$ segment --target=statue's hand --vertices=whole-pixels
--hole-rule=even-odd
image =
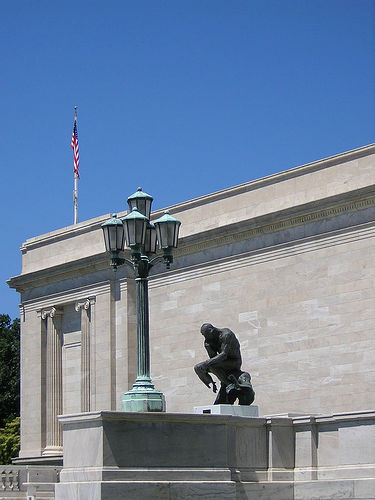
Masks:
[[[216,393],[217,391],[217,387],[215,382],[212,382],[212,384],[213,392]]]
[[[235,389],[240,390],[241,388],[236,377],[232,374],[231,374],[226,378],[231,381],[235,388]]]

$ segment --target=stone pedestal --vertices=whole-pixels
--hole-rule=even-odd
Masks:
[[[265,479],[267,463],[265,419],[252,419],[228,416],[156,413],[131,413],[102,411],[76,415],[60,416],[64,431],[64,466],[60,476],[60,483],[56,484],[56,500],[81,500],[86,497],[92,500],[117,499],[138,500],[142,498],[155,500],[205,498],[213,500],[236,500],[236,482],[240,476],[249,480]]]
[[[64,434],[64,465],[55,488],[55,500],[137,500],[142,499],[165,500],[189,500],[203,498],[210,500],[265,500],[358,499],[375,500],[375,412],[362,412],[314,417],[245,417],[209,414],[134,413],[100,411],[90,413],[60,416]]]
[[[237,405],[221,404],[219,405],[214,405],[200,406],[194,407],[194,414],[203,414],[228,415],[246,417],[259,417],[259,407],[255,405],[246,406],[242,405]]]

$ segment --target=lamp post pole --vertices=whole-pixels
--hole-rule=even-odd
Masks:
[[[141,261],[141,265],[137,265],[136,274],[136,318],[137,340],[137,377],[132,389],[125,393],[122,398],[122,409],[125,411],[132,411],[136,412],[141,411],[165,411],[166,408],[164,395],[159,391],[155,389],[150,376],[150,353],[149,330],[149,313],[148,290],[148,283],[149,263],[146,261]]]
[[[150,216],[152,197],[138,188],[138,191],[128,198],[130,213],[122,219],[118,219],[116,214],[102,225],[106,248],[111,256],[111,265],[115,271],[119,265],[127,264],[135,270],[136,294],[137,355],[137,376],[132,388],[122,396],[122,411],[137,412],[163,412],[166,408],[164,395],[154,387],[150,375],[149,317],[148,282],[150,269],[158,262],[163,261],[168,269],[173,261],[172,248],[177,247],[180,222],[174,218],[166,211],[154,224],[150,223]],[[131,249],[131,261],[119,256],[124,249],[125,239],[127,244]],[[151,258],[156,252],[157,242],[164,254]]]

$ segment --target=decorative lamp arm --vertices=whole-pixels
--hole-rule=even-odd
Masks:
[[[110,264],[113,269],[114,272],[117,271],[117,268],[125,264],[134,269],[133,263],[129,260],[121,257],[119,257],[119,252],[111,252],[110,260]]]
[[[163,254],[162,256],[158,256],[150,260],[149,264],[150,268],[159,262],[164,261],[165,264],[167,269],[170,269],[170,265],[173,261],[173,257],[171,249],[171,246],[167,248],[163,249]]]

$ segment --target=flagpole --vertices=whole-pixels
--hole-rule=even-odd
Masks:
[[[78,224],[78,181],[79,175],[77,165],[78,164],[74,163],[74,188],[73,192],[74,214],[74,224]],[[74,116],[74,130],[77,136],[77,110],[78,106],[74,106],[75,113]],[[76,148],[78,147],[78,139],[76,136]],[[74,150],[74,155],[77,155],[76,154],[76,149],[73,148]],[[76,161],[76,156],[75,156],[74,161]]]
[[[74,224],[77,224],[78,222],[78,178],[76,173],[74,173],[74,190],[73,194],[74,208]]]

